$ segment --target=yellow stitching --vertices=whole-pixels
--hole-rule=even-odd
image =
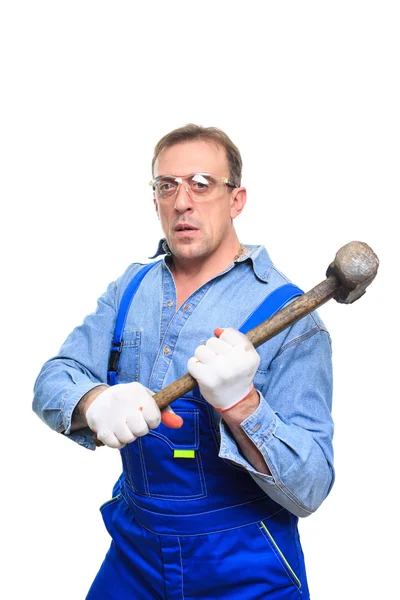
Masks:
[[[113,501],[118,499],[121,495],[121,494],[116,495],[118,496],[113,497],[105,502],[100,506],[100,510],[107,504]]]
[[[274,545],[279,554],[283,560],[285,564],[295,579],[299,587],[301,587],[301,583],[297,576],[296,575],[285,557],[269,531],[265,525],[261,520],[261,524],[267,533],[271,541]]]

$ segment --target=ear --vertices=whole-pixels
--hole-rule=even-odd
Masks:
[[[159,212],[158,205],[157,201],[155,197],[153,197],[153,201],[156,212],[158,217],[159,217]]]
[[[247,190],[243,186],[239,188],[235,188],[232,192],[231,196],[231,200],[230,215],[232,219],[236,218],[242,211],[246,203],[247,199]]]

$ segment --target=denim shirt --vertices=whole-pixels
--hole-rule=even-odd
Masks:
[[[332,389],[331,346],[329,334],[315,311],[258,348],[261,360],[253,382],[260,395],[260,405],[240,426],[262,454],[272,475],[258,473],[243,456],[229,429],[215,411],[221,438],[219,456],[247,470],[259,486],[274,500],[297,516],[306,516],[317,509],[329,492],[334,480],[332,443],[333,425],[331,414]],[[213,336],[214,328],[240,327],[268,294],[288,281],[273,265],[264,247],[246,245],[247,251],[227,269],[200,287],[178,309],[176,289],[169,265],[169,254],[145,276],[132,303],[125,325],[118,383],[137,381],[156,392],[187,372],[187,363],[197,346]],[[70,432],[72,414],[81,397],[94,387],[106,383],[109,352],[119,305],[124,289],[143,265],[135,263],[99,298],[96,312],[87,316],[82,324],[72,332],[62,346],[58,355],[45,363],[35,384],[34,410],[50,427],[89,449],[96,449],[94,433],[88,428]]]

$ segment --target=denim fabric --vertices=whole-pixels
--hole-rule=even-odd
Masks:
[[[331,403],[332,389],[331,348],[329,335],[317,314],[313,313],[258,348],[261,360],[254,382],[261,395],[260,407],[241,426],[260,451],[271,470],[271,476],[260,474],[244,459],[228,429],[214,410],[212,414],[219,436],[219,456],[240,469],[245,468],[257,484],[273,500],[297,516],[306,516],[315,510],[328,494],[333,482],[333,467]],[[158,391],[187,372],[187,362],[198,345],[212,336],[215,327],[239,327],[268,294],[288,281],[273,265],[263,246],[247,246],[249,252],[242,256],[223,273],[219,274],[192,294],[177,311],[176,292],[167,257],[146,275],[132,303],[124,331],[124,340],[120,363],[119,383],[138,381],[154,391]],[[108,355],[121,296],[129,282],[142,265],[132,264],[122,277],[110,285],[98,302],[97,311],[89,316],[69,336],[57,356],[45,363],[35,385],[34,411],[52,428],[88,448],[95,449],[93,433],[88,429],[71,433],[71,416],[78,401],[88,390],[107,381]]]

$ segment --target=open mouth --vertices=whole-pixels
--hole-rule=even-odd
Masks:
[[[179,232],[183,232],[194,231],[198,230],[198,228],[188,224],[179,224],[175,227],[175,231]]]

